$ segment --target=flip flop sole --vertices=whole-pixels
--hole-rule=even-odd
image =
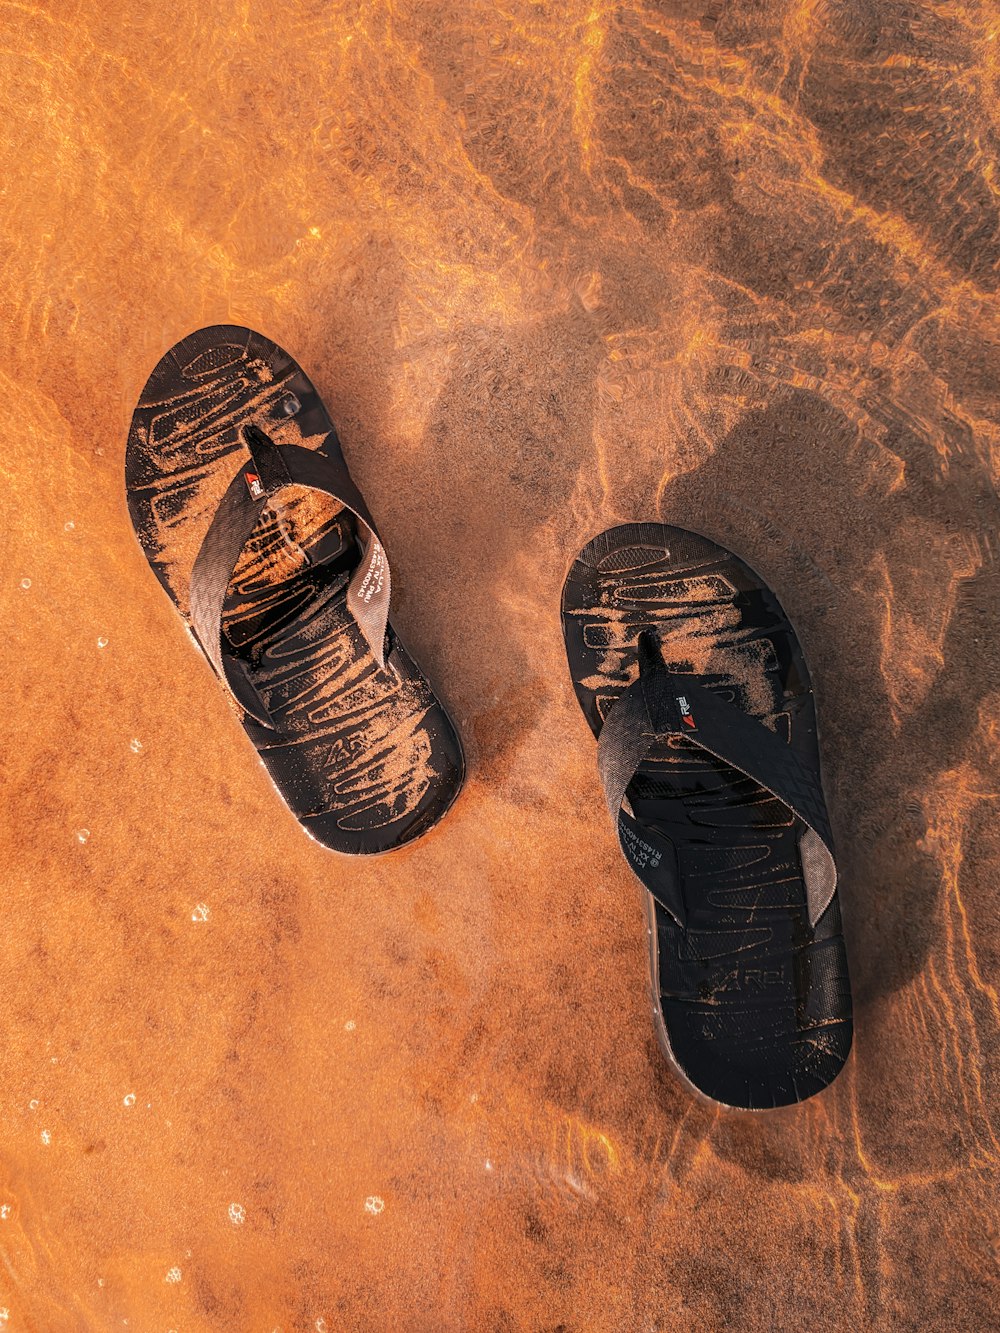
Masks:
[[[325,846],[348,854],[376,854],[397,848],[428,831],[445,814],[461,788],[465,765],[456,731],[424,677],[393,634],[388,671],[380,668],[345,602],[345,587],[358,558],[355,517],[330,496],[289,486],[269,500],[234,570],[223,609],[222,630],[228,672],[247,682],[266,705],[274,726],[263,726],[248,714],[240,719],[280,794],[308,833]],[[169,350],[152,371],[134,414],[126,452],[126,487],[129,510],[138,540],[152,568],[192,635],[191,573],[206,532],[234,474],[253,465],[242,432],[252,423],[280,445],[298,445],[343,462],[335,429],[314,386],[292,357],[269,339],[238,326],[216,326],[194,332]]]
[[[685,909],[683,927],[644,886],[655,1029],[667,1056],[697,1091],[730,1107],[761,1109],[797,1102],[825,1088],[845,1063],[852,1036],[850,993],[837,896],[812,927],[798,842],[801,825],[790,810],[750,778],[681,737],[657,743],[627,789],[627,801],[640,825],[674,846]],[[571,676],[581,708],[596,737],[613,705],[639,676],[638,636],[653,630],[666,665],[761,721],[786,740],[810,769],[820,770],[815,709],[809,674],[796,634],[775,595],[742,560],[697,534],[659,524],[632,524],[612,529],[591,541],[571,567],[564,587],[562,617]]]

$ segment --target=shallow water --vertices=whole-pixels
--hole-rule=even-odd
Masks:
[[[0,586],[9,718],[2,752],[5,1036],[0,1053],[0,1307],[11,1330],[450,1330],[985,1329],[998,1303],[998,962],[1000,321],[998,317],[997,18],[988,5],[628,3],[218,3],[0,3],[0,328]],[[815,677],[857,1007],[855,1054],[834,1087],[805,1107],[754,1119],[694,1099],[660,1062],[649,1019],[640,900],[601,809],[593,743],[569,686],[557,608],[568,561],[602,527],[646,517],[706,531],[762,571],[795,619]],[[449,820],[414,848],[370,865],[336,858],[305,838],[275,795],[132,538],[121,485],[125,435],[138,390],[164,348],[194,327],[223,320],[255,325],[293,352],[323,391],[391,555],[397,627],[461,725],[472,772]]]

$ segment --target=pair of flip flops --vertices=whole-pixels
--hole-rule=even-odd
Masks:
[[[579,702],[598,743],[598,769],[625,858],[644,887],[655,1027],[665,1052],[694,1088],[724,1105],[757,1109],[799,1101],[825,1087],[842,1067],[851,1043],[851,1010],[832,840],[821,786],[813,694],[796,635],[773,593],[735,556],[693,533],[653,523],[616,527],[588,544],[564,583],[562,614],[570,671]],[[135,412],[127,446],[126,485],[132,522],[150,564],[218,676],[280,794],[312,838],[341,853],[376,854],[399,848],[433,828],[461,788],[465,765],[456,729],[389,624],[390,571],[374,522],[346,466],[333,423],[303,369],[275,343],[245,328],[219,326],[195,332],[172,348],[154,369]]]

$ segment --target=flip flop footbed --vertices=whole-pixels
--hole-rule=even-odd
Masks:
[[[827,1085],[845,1061],[851,1042],[850,996],[837,896],[812,926],[799,843],[804,825],[767,789],[681,736],[655,743],[626,791],[627,807],[655,845],[674,855],[683,904],[683,925],[649,893],[647,897],[655,1026],[664,1048],[690,1082],[707,1096],[731,1106],[762,1108],[800,1100]],[[744,562],[701,536],[659,524],[631,524],[611,530],[592,541],[572,566],[563,592],[563,622],[571,674],[579,702],[596,737],[609,711],[639,674],[638,637],[652,630],[668,670],[699,684],[770,728],[815,772],[819,766],[815,708],[809,676],[796,635],[775,596]]]
[[[346,603],[346,587],[360,559],[356,517],[331,495],[290,485],[269,498],[236,564],[222,610],[222,645],[230,681],[245,679],[267,708],[272,727],[245,715],[243,724],[282,795],[309,833],[328,846],[353,854],[391,850],[424,832],[441,818],[462,785],[463,759],[456,732],[430,688],[391,630],[386,670],[380,667]],[[138,539],[162,586],[191,630],[191,575],[205,535],[234,476],[245,468],[251,485],[253,462],[242,433],[253,424],[279,446],[295,445],[342,461],[335,430],[314,387],[296,362],[272,341],[238,326],[219,326],[194,333],[167,352],[150,376],[133,418],[126,455],[128,505]],[[164,705],[183,708],[182,697]]]

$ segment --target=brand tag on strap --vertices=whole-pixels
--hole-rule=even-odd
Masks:
[[[244,472],[244,479],[248,488],[251,497],[255,500],[262,498],[265,493],[265,489],[259,475],[255,472],[249,470]]]

